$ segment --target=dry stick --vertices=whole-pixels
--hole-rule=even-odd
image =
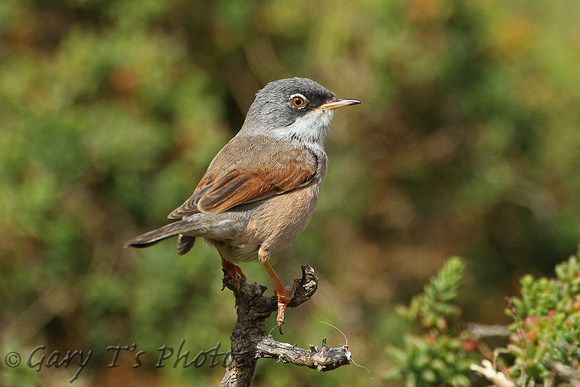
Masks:
[[[277,311],[277,300],[276,296],[266,297],[262,296],[267,287],[258,284],[240,283],[239,289],[235,286],[229,273],[224,271],[223,285],[234,293],[236,299],[237,321],[233,329],[231,337],[231,357],[228,362],[225,375],[219,387],[246,387],[251,385],[255,374],[258,358],[274,358],[281,362],[304,366],[321,371],[329,371],[344,365],[350,364],[351,356],[347,346],[340,346],[336,348],[329,348],[324,338],[321,350],[311,345],[309,351],[296,346],[275,341],[270,334],[266,336],[262,328],[265,324],[265,320],[273,313]],[[305,265],[302,268],[303,275],[299,282],[294,296],[288,306],[297,307],[311,298],[318,286],[318,280],[311,266]]]

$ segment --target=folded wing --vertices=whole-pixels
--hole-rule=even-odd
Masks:
[[[298,188],[307,184],[312,180],[317,168],[317,160],[315,155],[296,141],[275,141],[267,137],[234,137],[213,160],[204,176],[189,199],[170,214],[168,218],[180,218],[201,212],[211,214],[223,212],[238,205],[259,200]],[[240,154],[240,150],[253,157],[244,157]]]

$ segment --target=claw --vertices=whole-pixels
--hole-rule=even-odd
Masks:
[[[268,337],[272,337],[272,333],[278,328],[279,328],[279,331],[281,335],[283,335],[282,331],[282,327],[281,325],[277,325],[273,327],[270,331],[268,335]]]
[[[226,260],[222,256],[222,266],[223,270],[227,272],[231,276],[233,284],[238,290],[240,287],[240,282],[246,282],[246,278],[239,266],[231,262]],[[222,287],[222,291],[225,286]]]

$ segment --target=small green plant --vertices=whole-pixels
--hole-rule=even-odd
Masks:
[[[460,285],[465,265],[459,257],[452,257],[446,262],[441,270],[430,281],[424,288],[423,293],[414,297],[408,308],[399,307],[397,312],[412,321],[418,322],[424,332],[420,335],[407,334],[404,338],[404,348],[389,347],[388,352],[396,365],[383,379],[388,382],[394,382],[404,379],[408,387],[430,384],[456,386],[469,386],[470,365],[480,359],[477,343],[470,339],[468,335],[457,328],[457,321],[461,314],[460,308],[452,303],[457,296],[457,291]]]
[[[472,370],[476,370],[495,385],[507,386],[562,385],[580,385],[580,262],[575,255],[568,260],[555,267],[556,279],[541,278],[536,280],[529,274],[521,279],[521,298],[515,297],[509,300],[506,312],[513,321],[509,326],[510,333],[505,348],[496,348],[494,363],[482,359],[479,349],[483,345],[473,339],[469,331],[463,330],[458,320],[462,310],[452,303],[457,296],[465,265],[461,259],[455,257],[448,260],[437,274],[425,287],[423,293],[414,297],[408,307],[400,307],[397,312],[422,327],[422,334],[407,334],[404,338],[404,348],[389,347],[388,351],[396,365],[383,379],[388,382],[406,380],[406,386],[435,385],[471,386]],[[512,357],[502,357],[505,367],[497,371],[498,355],[508,354]],[[483,367],[475,366],[482,361]]]
[[[518,385],[550,384],[567,383],[572,379],[580,384],[580,263],[575,255],[555,268],[556,278],[552,279],[542,278],[535,280],[528,274],[521,279],[521,298],[512,298],[506,314],[515,321],[510,326],[511,335],[506,350],[515,357],[513,364],[506,368],[505,373],[514,378]]]

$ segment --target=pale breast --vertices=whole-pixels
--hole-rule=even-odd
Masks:
[[[263,201],[252,203],[250,212],[246,210],[249,218],[245,228],[234,235],[226,241],[209,240],[217,248],[225,259],[234,262],[257,260],[257,252],[261,245],[272,254],[288,246],[302,233],[308,224],[314,212],[319,197],[320,185],[312,183],[312,185],[269,198]]]
[[[261,214],[251,219],[248,225],[248,229],[255,230],[256,238],[261,241],[261,246],[272,254],[290,245],[304,230],[310,221],[319,198],[320,184],[313,184],[273,198],[264,206]]]

